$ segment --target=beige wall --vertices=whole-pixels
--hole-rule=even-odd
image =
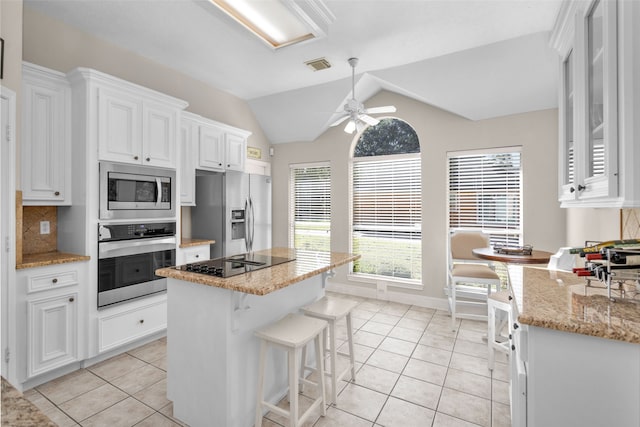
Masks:
[[[557,110],[553,109],[474,122],[399,95],[383,91],[367,102],[369,106],[394,104],[398,109],[397,116],[413,126],[420,138],[423,167],[423,296],[441,297],[446,275],[446,170],[447,151],[500,147],[522,146],[524,194],[523,209],[525,242],[537,248],[552,251],[565,244],[565,211],[559,208],[557,196]],[[332,169],[332,251],[347,251],[349,247],[348,220],[348,159],[353,138],[339,127],[330,129],[313,142],[276,145],[272,164],[274,188],[274,246],[287,246],[288,210],[287,188],[289,164],[330,160]],[[346,269],[341,269],[335,279],[346,284]]]
[[[568,246],[583,246],[586,241],[606,241],[620,239],[620,209],[614,208],[571,208],[567,210],[567,236],[566,238]]]
[[[187,110],[208,118],[251,131],[248,145],[261,148],[263,160],[269,161],[268,153],[270,144],[246,102],[234,96],[152,61],[75,29],[31,9],[24,7],[23,60],[66,73],[77,67],[89,67],[189,102]]]

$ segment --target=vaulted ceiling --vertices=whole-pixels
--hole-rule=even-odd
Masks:
[[[325,0],[326,5],[336,17],[325,38],[275,50],[268,47],[206,0],[24,0],[25,5],[97,37],[146,57],[246,100],[272,143],[313,140],[328,128],[351,95],[351,70],[347,62],[348,57],[358,57],[356,97],[367,105],[367,100],[381,90],[396,92],[473,120],[557,107],[557,57],[548,45],[548,39],[562,0]],[[324,56],[332,65],[328,70],[312,71],[304,62]]]

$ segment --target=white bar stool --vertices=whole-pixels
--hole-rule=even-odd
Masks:
[[[255,427],[261,427],[263,417],[262,410],[263,406],[289,419],[289,426],[294,427],[301,425],[320,404],[322,416],[326,415],[324,375],[323,342],[321,336],[326,330],[327,322],[320,319],[312,318],[297,314],[289,314],[280,320],[262,329],[255,332],[256,336],[261,339]],[[263,400],[266,355],[269,345],[282,347],[288,351],[288,369],[290,410],[287,411]],[[298,377],[298,371],[296,363],[301,348],[306,349],[306,345],[315,338],[315,343],[317,366],[320,381],[316,383]],[[319,387],[319,396],[313,403],[310,408],[298,417],[299,398],[298,393],[299,382],[307,383]]]
[[[513,323],[512,314],[512,309],[510,293],[507,289],[498,292],[492,293],[488,296],[487,302],[488,308],[488,366],[489,370],[493,370],[495,363],[495,351],[497,350],[509,355],[509,339],[500,335],[500,331],[504,325],[502,321],[500,326],[496,329],[496,311],[503,311],[509,326]]]
[[[331,377],[332,389],[332,394],[331,398],[333,403],[337,403],[337,385],[347,374],[350,370],[352,381],[356,379],[353,339],[353,333],[351,312],[358,304],[359,302],[340,298],[326,297],[326,296],[300,310],[306,315],[324,320],[329,323],[330,341],[328,350],[330,354],[331,366],[331,371],[326,373]],[[350,357],[350,365],[341,373],[337,374],[336,361],[337,355],[336,330],[336,322],[346,317],[347,323],[349,354],[342,354]],[[306,367],[306,354],[304,348],[302,354],[303,360],[301,376],[304,376],[304,370]],[[326,329],[323,335],[323,342],[327,342]]]

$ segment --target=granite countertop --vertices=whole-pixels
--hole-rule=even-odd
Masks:
[[[22,269],[68,263],[73,262],[87,261],[91,258],[85,255],[81,255],[56,251],[49,252],[34,254],[25,254],[22,258],[22,262],[16,265],[16,269]]]
[[[222,278],[168,268],[164,268],[156,270],[157,275],[200,284],[208,286],[217,287],[250,294],[265,295],[350,262],[359,259],[360,255],[335,252],[322,252],[304,251],[286,248],[273,248],[266,250],[254,252],[258,254],[280,257],[295,257],[296,260],[255,271],[227,278]]]
[[[598,280],[591,280],[591,286],[586,286],[586,279],[572,273],[556,271],[540,268],[509,265],[509,272],[512,291],[514,295],[518,311],[518,319],[521,323],[529,325],[640,344],[640,292],[634,285],[628,286],[624,298],[620,298],[620,292],[615,287],[612,296],[617,297],[615,302],[609,300],[607,290]]]
[[[182,248],[198,246],[214,244],[215,240],[198,239],[186,238],[182,238],[179,247]]]
[[[3,377],[1,379],[1,400],[2,404],[1,417],[1,422],[2,426],[20,427],[30,427],[35,426],[50,427],[54,427],[58,426],[45,415],[32,403],[28,400]]]

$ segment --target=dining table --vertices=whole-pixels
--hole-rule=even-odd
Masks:
[[[540,250],[532,250],[530,255],[507,253],[497,253],[494,248],[488,247],[484,247],[482,248],[478,248],[472,249],[473,255],[481,259],[500,262],[507,264],[544,264],[548,263],[553,253]]]

